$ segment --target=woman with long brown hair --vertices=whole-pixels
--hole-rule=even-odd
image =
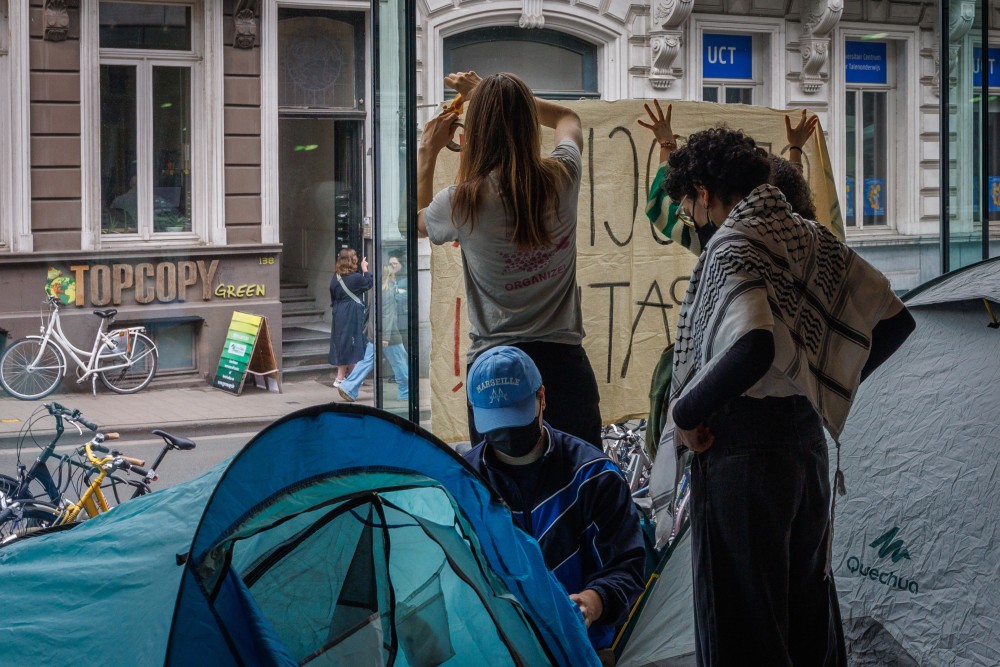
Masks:
[[[533,359],[542,376],[547,398],[546,419],[553,427],[600,446],[600,413],[597,381],[582,345],[583,325],[576,275],[577,204],[581,174],[582,131],[579,118],[569,107],[536,98],[520,78],[504,72],[481,79],[472,71],[446,76],[445,83],[469,100],[457,183],[433,195],[433,182],[437,155],[451,141],[459,116],[446,112],[426,124],[418,152],[418,234],[437,244],[459,241],[462,253],[470,327],[469,364],[485,350],[498,345],[516,345]],[[542,156],[540,125],[554,129],[555,146],[547,156]],[[482,440],[469,411],[470,433],[474,445]]]

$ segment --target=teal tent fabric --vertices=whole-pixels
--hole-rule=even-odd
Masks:
[[[514,526],[508,509],[453,450],[416,426],[370,407],[330,405],[295,412],[264,430],[227,464],[196,480],[125,504],[72,530],[25,540],[0,550],[0,579],[5,608],[0,623],[0,664],[77,664],[94,644],[109,641],[108,632],[127,641],[100,656],[104,664],[393,665],[413,667],[444,665],[598,665],[578,610],[545,566],[537,543]]]
[[[162,664],[166,639],[183,570],[177,564],[177,555],[187,552],[207,500],[225,468],[225,462],[193,481],[135,499],[70,530],[32,538],[0,549],[0,665],[71,665],[88,663],[88,652],[105,645],[98,661],[104,665]]]

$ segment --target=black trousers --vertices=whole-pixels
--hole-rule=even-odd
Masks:
[[[544,419],[554,428],[580,438],[601,448],[601,432],[600,397],[596,377],[583,346],[543,342],[526,342],[513,345],[527,354],[538,368],[545,388],[546,404]],[[471,444],[476,445],[484,438],[475,428],[472,406],[468,403],[468,419]]]
[[[713,415],[708,424],[716,439],[711,449],[695,456],[692,467],[691,510],[695,613],[696,655],[698,665],[834,666],[846,664],[841,621],[832,575],[826,571],[827,548],[830,537],[830,488],[827,446],[820,418],[804,396],[781,398],[738,398]]]

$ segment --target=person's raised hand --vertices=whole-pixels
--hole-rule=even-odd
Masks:
[[[455,90],[459,93],[467,100],[471,93],[481,80],[478,74],[472,70],[468,72],[456,72],[445,76],[444,81],[447,86]]]
[[[655,115],[648,103],[644,103],[644,107],[647,114],[652,122],[648,123],[641,119],[637,119],[637,123],[643,127],[653,132],[656,140],[661,146],[670,150],[676,149],[676,140],[680,136],[674,134],[671,125],[672,104],[669,103],[665,115],[658,101],[654,99],[653,101],[656,111]]]
[[[368,272],[369,265],[368,261],[366,257],[363,257],[360,263],[363,274]]]
[[[436,154],[446,147],[452,140],[457,129],[458,115],[454,113],[445,113],[431,119],[425,126],[420,141],[422,147],[431,150]]]
[[[819,118],[815,115],[807,117],[807,110],[803,108],[798,123],[793,128],[790,116],[784,116],[785,127],[786,131],[786,138],[790,147],[796,147],[803,150],[805,144],[812,136],[819,124]]]
[[[714,443],[714,436],[711,431],[703,422],[693,429],[684,429],[680,427],[675,427],[675,443],[680,443],[688,449],[695,453],[701,453],[707,451]]]

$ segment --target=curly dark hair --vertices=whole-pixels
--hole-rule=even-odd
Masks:
[[[696,187],[700,185],[727,204],[739,202],[758,186],[767,182],[771,169],[767,151],[757,146],[753,139],[741,130],[731,130],[723,125],[691,134],[683,147],[673,152],[669,158],[670,172],[665,185],[668,194],[675,201],[680,201],[684,196],[696,197]]]
[[[781,190],[793,211],[802,217],[811,220],[816,220],[816,211],[807,183],[801,170],[789,161],[778,156],[770,155],[771,169],[769,182],[776,187]]]

